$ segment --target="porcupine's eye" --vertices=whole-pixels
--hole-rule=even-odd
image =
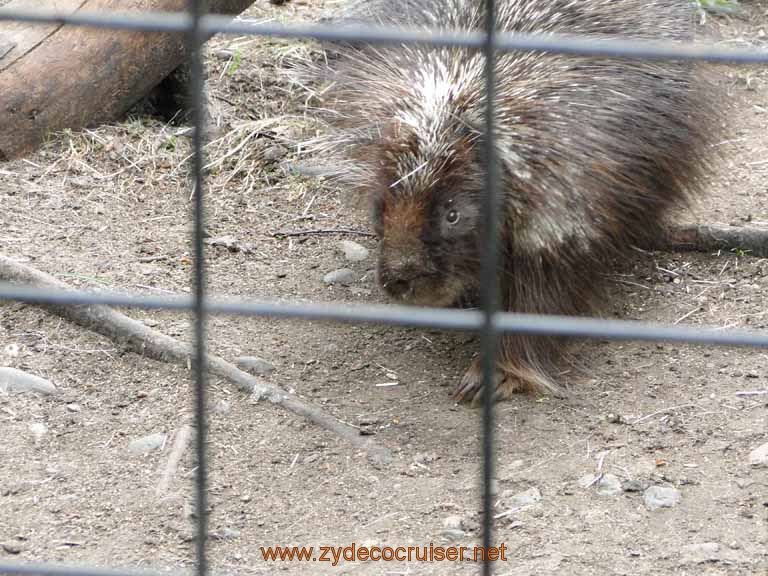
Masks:
[[[451,227],[457,225],[461,218],[461,212],[456,208],[455,203],[453,198],[450,198],[444,205],[444,218],[446,223]]]
[[[446,222],[450,225],[456,225],[459,221],[461,217],[460,212],[454,209],[450,209],[445,216]]]

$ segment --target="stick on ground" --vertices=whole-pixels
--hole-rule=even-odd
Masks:
[[[687,251],[693,250],[709,252],[719,250],[742,250],[746,255],[758,257],[768,257],[768,230],[752,227],[728,227],[704,225],[675,226],[667,230],[657,245],[650,248],[660,250]]]
[[[320,229],[298,230],[282,230],[272,233],[272,236],[277,237],[307,236],[312,235],[329,235],[333,234],[348,235],[356,235],[370,237],[375,237],[375,234],[364,230],[345,228],[336,228],[332,229]]]
[[[188,446],[192,442],[194,429],[190,423],[184,423],[177,429],[171,450],[167,460],[162,469],[160,480],[156,489],[156,494],[159,498],[166,493],[174,476],[175,476],[178,466]]]
[[[152,329],[142,323],[104,305],[81,306],[41,305],[44,309],[102,335],[132,351],[152,359],[187,367],[192,364],[193,350],[191,346]],[[384,465],[391,461],[391,454],[389,450],[374,443],[370,437],[362,436],[357,429],[336,419],[317,406],[289,394],[285,391],[256,378],[242,371],[234,365],[215,355],[208,354],[208,372],[228,380],[241,390],[252,394],[259,400],[263,399],[301,416],[344,439],[355,447],[366,451],[371,462],[377,465]],[[0,255],[0,280],[42,288],[70,289],[67,285],[45,273]]]

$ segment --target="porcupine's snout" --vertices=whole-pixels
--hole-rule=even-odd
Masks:
[[[423,207],[412,198],[398,201],[388,194],[385,200],[381,200],[374,211],[377,232],[380,238],[378,264],[378,277],[379,283],[385,292],[394,299],[407,302],[411,299],[425,269],[425,250],[420,237],[424,228]]]
[[[435,292],[439,291],[440,280],[438,271],[431,259],[423,239],[426,225],[423,205],[415,198],[399,199],[389,198],[382,207],[379,230],[380,242],[378,265],[378,279],[383,290],[392,298],[403,303],[421,305],[440,305],[434,300]]]
[[[457,279],[444,273],[430,256],[425,246],[419,243],[407,245],[390,245],[384,240],[381,246],[378,265],[378,277],[380,285],[388,295],[400,303],[413,305],[437,307],[450,306],[456,303],[464,292],[464,285]]]
[[[385,292],[396,301],[405,304],[424,306],[448,306],[454,304],[463,292],[463,286],[444,271],[427,246],[421,226],[415,220],[408,220],[405,227],[385,226],[381,237],[378,264],[378,277],[379,283]],[[389,224],[395,224],[390,218]]]
[[[383,245],[380,253],[378,266],[379,282],[388,295],[398,300],[408,301],[413,299],[420,285],[425,279],[424,271],[425,263],[420,250],[417,246],[404,246],[394,247]]]

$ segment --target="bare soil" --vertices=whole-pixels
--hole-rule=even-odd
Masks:
[[[210,350],[226,358],[255,354],[275,364],[270,381],[318,404],[341,420],[363,427],[396,454],[392,465],[375,469],[360,452],[291,413],[255,401],[221,380],[210,381],[210,560],[214,572],[256,573],[445,574],[476,573],[480,566],[471,562],[310,562],[266,562],[261,546],[420,546],[445,544],[444,523],[448,516],[462,517],[464,533],[452,545],[480,545],[480,412],[453,402],[449,393],[478,346],[475,336],[430,330],[214,316],[209,323]],[[768,472],[749,467],[749,452],[767,441],[768,395],[740,396],[736,392],[768,389],[766,351],[603,341],[579,344],[578,355],[585,373],[564,374],[574,393],[566,400],[520,396],[497,406],[498,512],[510,509],[510,495],[537,487],[542,500],[496,521],[496,541],[506,544],[508,560],[497,565],[497,574],[768,574]],[[48,378],[60,389],[59,395],[0,394],[0,562],[37,562],[176,570],[194,565],[193,457],[187,452],[168,491],[155,492],[173,440],[192,409],[191,372],[120,351],[113,343],[29,305],[6,302],[0,305],[0,363]],[[275,237],[276,231],[337,228],[368,229],[364,211],[350,208],[341,191],[285,168],[296,157],[290,143],[303,126],[303,94],[278,71],[282,59],[310,54],[310,44],[284,40],[216,37],[206,55],[214,126],[209,147],[207,230],[210,237],[230,236],[254,248],[249,253],[209,247],[206,261],[211,293],[290,301],[369,303],[386,301],[372,278],[376,245],[371,237],[343,234]],[[133,116],[113,125],[53,136],[44,148],[26,158],[0,166],[0,251],[84,289],[157,295],[189,293],[191,205],[186,160],[190,147],[188,130],[144,116]],[[615,274],[607,316],[697,326],[764,329],[768,323],[768,262],[742,253],[644,253]],[[718,67],[718,80],[728,86],[729,138],[719,145],[726,160],[707,197],[680,218],[713,224],[744,224],[768,228],[768,72],[758,68]],[[746,16],[709,16],[705,34],[729,45],[765,45],[768,2],[745,3]],[[675,507],[649,511],[636,490],[605,497],[577,480],[602,471],[642,489],[651,485],[674,486],[683,496]],[[293,2],[279,8],[260,2],[247,14],[254,19],[313,20],[326,7],[320,2]],[[191,319],[175,312],[127,312],[182,340],[192,337]],[[141,457],[127,451],[129,441],[160,431],[170,435],[164,446]],[[350,265],[337,248],[341,239],[355,240],[372,250],[370,259]],[[353,267],[356,280],[347,286],[325,286],[322,275],[342,267]],[[716,542],[719,548],[700,563],[685,546]],[[29,425],[42,422],[48,430],[37,439]]]

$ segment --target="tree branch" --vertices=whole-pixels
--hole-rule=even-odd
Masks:
[[[69,306],[41,304],[44,309],[102,335],[132,351],[152,359],[179,365],[186,368],[190,366],[193,353],[191,346],[152,329],[142,323],[104,305],[78,306]],[[357,429],[336,419],[318,407],[242,371],[234,365],[215,355],[208,354],[208,370],[211,374],[225,378],[241,390],[252,394],[259,400],[267,400],[275,405],[299,415],[344,439],[355,447],[366,451],[371,462],[377,465],[383,465],[391,461],[391,454],[389,450],[376,444],[368,437],[361,435]],[[0,279],[15,283],[44,288],[69,289],[67,285],[45,273],[0,255]]]

